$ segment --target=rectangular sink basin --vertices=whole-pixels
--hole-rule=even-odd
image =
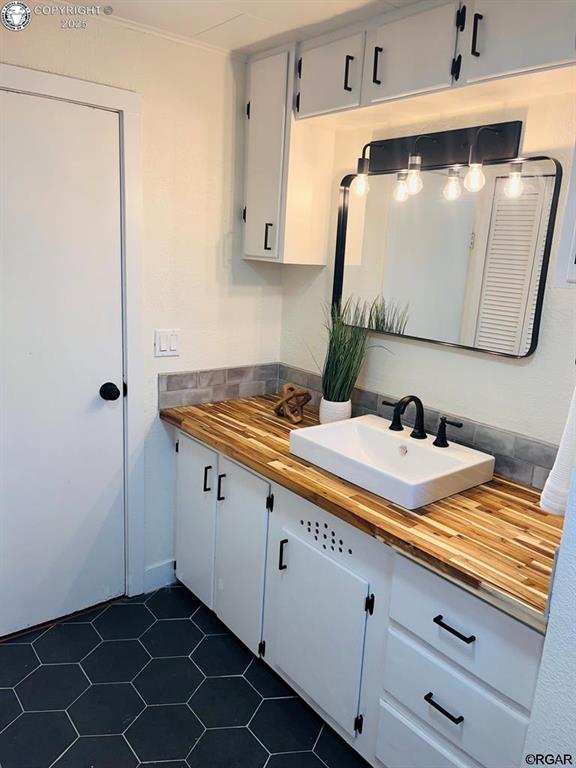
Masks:
[[[389,431],[390,421],[373,414],[333,423],[293,430],[290,435],[290,452],[295,455],[356,485],[408,509],[414,509],[491,480],[494,472],[494,456],[452,443],[446,449],[433,446],[434,436],[430,435],[426,440],[418,440],[410,437],[411,428],[407,427],[401,432]]]

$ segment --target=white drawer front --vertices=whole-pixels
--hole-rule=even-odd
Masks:
[[[387,768],[472,768],[474,764],[451,752],[437,742],[421,729],[415,722],[411,721],[387,702],[380,701],[380,714],[376,756]]]
[[[488,768],[517,768],[520,764],[528,719],[487,692],[464,674],[456,670],[407,638],[401,636],[394,630],[390,630],[386,655],[384,684],[387,691],[426,723]],[[458,725],[424,698],[431,695],[433,702],[455,718],[461,717],[462,721]]]
[[[395,561],[390,615],[396,621],[473,674],[527,709],[531,707],[543,645],[543,636],[445,580],[401,556],[397,556]],[[475,636],[473,642],[466,642],[435,621],[436,619],[466,637]]]

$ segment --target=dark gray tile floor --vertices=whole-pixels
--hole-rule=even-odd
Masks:
[[[363,768],[367,765],[262,661],[254,657],[196,597],[181,585],[132,599],[124,599],[0,643],[0,768],[285,768]]]

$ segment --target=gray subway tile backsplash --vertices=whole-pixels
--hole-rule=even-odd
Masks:
[[[234,398],[278,393],[284,383],[291,382],[310,389],[312,396],[311,405],[317,407],[321,398],[321,378],[318,373],[293,367],[280,363],[265,364],[158,375],[159,408],[177,407]],[[494,455],[496,472],[505,477],[541,489],[553,464],[557,451],[557,446],[466,419],[458,415],[441,412],[452,420],[462,422],[462,429],[448,426],[448,441],[465,445]],[[353,415],[377,414],[390,420],[392,416],[392,408],[382,404],[382,400],[397,401],[397,396],[356,388],[353,394]],[[425,407],[425,428],[431,435],[436,433],[440,415],[437,410]],[[407,426],[413,425],[415,409],[411,405],[402,419]]]

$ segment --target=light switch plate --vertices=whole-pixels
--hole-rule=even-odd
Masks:
[[[155,329],[154,348],[155,357],[175,356],[179,356],[178,346],[179,338],[179,329]]]

